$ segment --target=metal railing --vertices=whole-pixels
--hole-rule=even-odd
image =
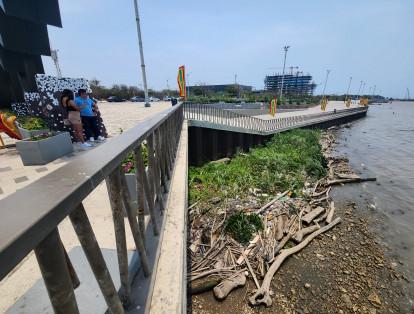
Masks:
[[[222,109],[206,104],[192,104],[186,103],[184,106],[184,110],[185,118],[191,120],[201,122],[206,122],[215,125],[223,125],[232,128],[242,130],[248,130],[254,133],[265,135],[274,133],[282,130],[301,126],[344,116],[355,114],[359,112],[366,111],[366,107],[353,108],[321,113],[285,117],[266,120],[241,114],[227,110]]]
[[[146,241],[144,234],[144,208],[148,209],[150,216],[150,226],[154,235],[160,235],[160,225],[157,221],[157,217],[161,217],[165,200],[168,196],[168,189],[183,121],[183,105],[177,105],[143,122],[108,142],[87,153],[0,201],[0,281],[27,255],[34,250],[55,313],[79,313],[74,291],[79,282],[59,235],[58,226],[63,219],[69,217],[108,307],[112,313],[124,313],[123,305],[129,301],[131,292],[130,279],[134,274],[129,273],[124,216],[125,209],[136,248],[139,254],[141,266],[144,276],[149,276],[151,271],[147,255]],[[108,191],[114,227],[121,287],[119,295],[110,275],[82,201],[105,179]],[[131,152],[135,159],[138,206],[134,209],[121,164]],[[143,148],[148,152],[144,157]]]

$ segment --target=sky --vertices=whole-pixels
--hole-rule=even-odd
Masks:
[[[287,56],[286,67],[299,67],[300,71],[311,74],[318,85],[314,93],[321,94],[327,69],[331,70],[326,89],[327,94],[342,94],[346,92],[350,76],[352,80],[350,92],[357,93],[362,79],[366,84],[365,93],[376,84],[376,92],[389,97],[403,97],[407,88],[414,94],[414,42],[411,37],[414,27],[414,0],[298,0],[294,1],[264,0],[173,0],[139,0],[140,17],[148,84],[149,88],[160,90],[167,88],[167,79],[172,90],[177,88],[176,78],[178,66],[185,65],[189,76],[189,85],[200,84],[233,84],[237,74],[237,83],[263,89],[265,75],[283,71],[283,46],[290,45]],[[49,35],[52,48],[59,50],[59,61],[63,76],[97,78],[103,85],[124,84],[142,87],[139,54],[133,0],[59,0],[60,5],[63,28],[49,27]],[[51,57],[43,57],[46,73],[55,75],[55,70]]]

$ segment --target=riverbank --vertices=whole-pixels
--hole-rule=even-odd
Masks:
[[[407,291],[404,286],[409,279],[398,271],[398,263],[388,257],[386,248],[380,240],[377,230],[381,222],[376,220],[365,210],[368,204],[364,204],[358,199],[358,203],[341,193],[343,187],[335,187],[332,194],[335,205],[335,216],[342,217],[342,222],[327,233],[318,237],[300,252],[288,258],[272,280],[271,289],[274,293],[272,297],[273,305],[269,308],[260,307],[252,308],[248,303],[250,292],[255,288],[253,283],[250,279],[244,288],[233,291],[223,302],[217,302],[210,291],[192,297],[192,309],[194,313],[224,313],[236,311],[243,313],[272,313],[276,312],[287,313],[410,313],[411,307],[408,300]],[[260,198],[257,201],[260,207]],[[331,153],[329,148],[327,154]]]

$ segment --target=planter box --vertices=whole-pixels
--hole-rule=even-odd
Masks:
[[[22,135],[22,139],[28,139],[32,137],[32,136],[36,136],[40,135],[44,133],[50,132],[50,130],[49,129],[33,130],[28,130],[21,128],[19,128],[19,133]]]
[[[48,163],[58,158],[73,152],[73,147],[70,136],[68,132],[62,132],[48,138],[36,141],[32,141],[24,140],[16,142],[16,147],[25,166],[32,165],[43,165]]]

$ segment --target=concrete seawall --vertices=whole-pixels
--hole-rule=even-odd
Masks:
[[[188,131],[189,159],[189,165],[200,165],[206,162],[226,157],[232,157],[239,151],[247,151],[251,148],[263,144],[270,139],[273,135],[260,135],[236,132],[205,127],[194,126],[190,126]],[[319,128],[323,129],[349,122],[366,116],[366,111],[362,111],[352,115],[335,118],[325,121],[315,123],[301,127],[299,128]],[[285,129],[280,131],[282,132],[290,129]]]

